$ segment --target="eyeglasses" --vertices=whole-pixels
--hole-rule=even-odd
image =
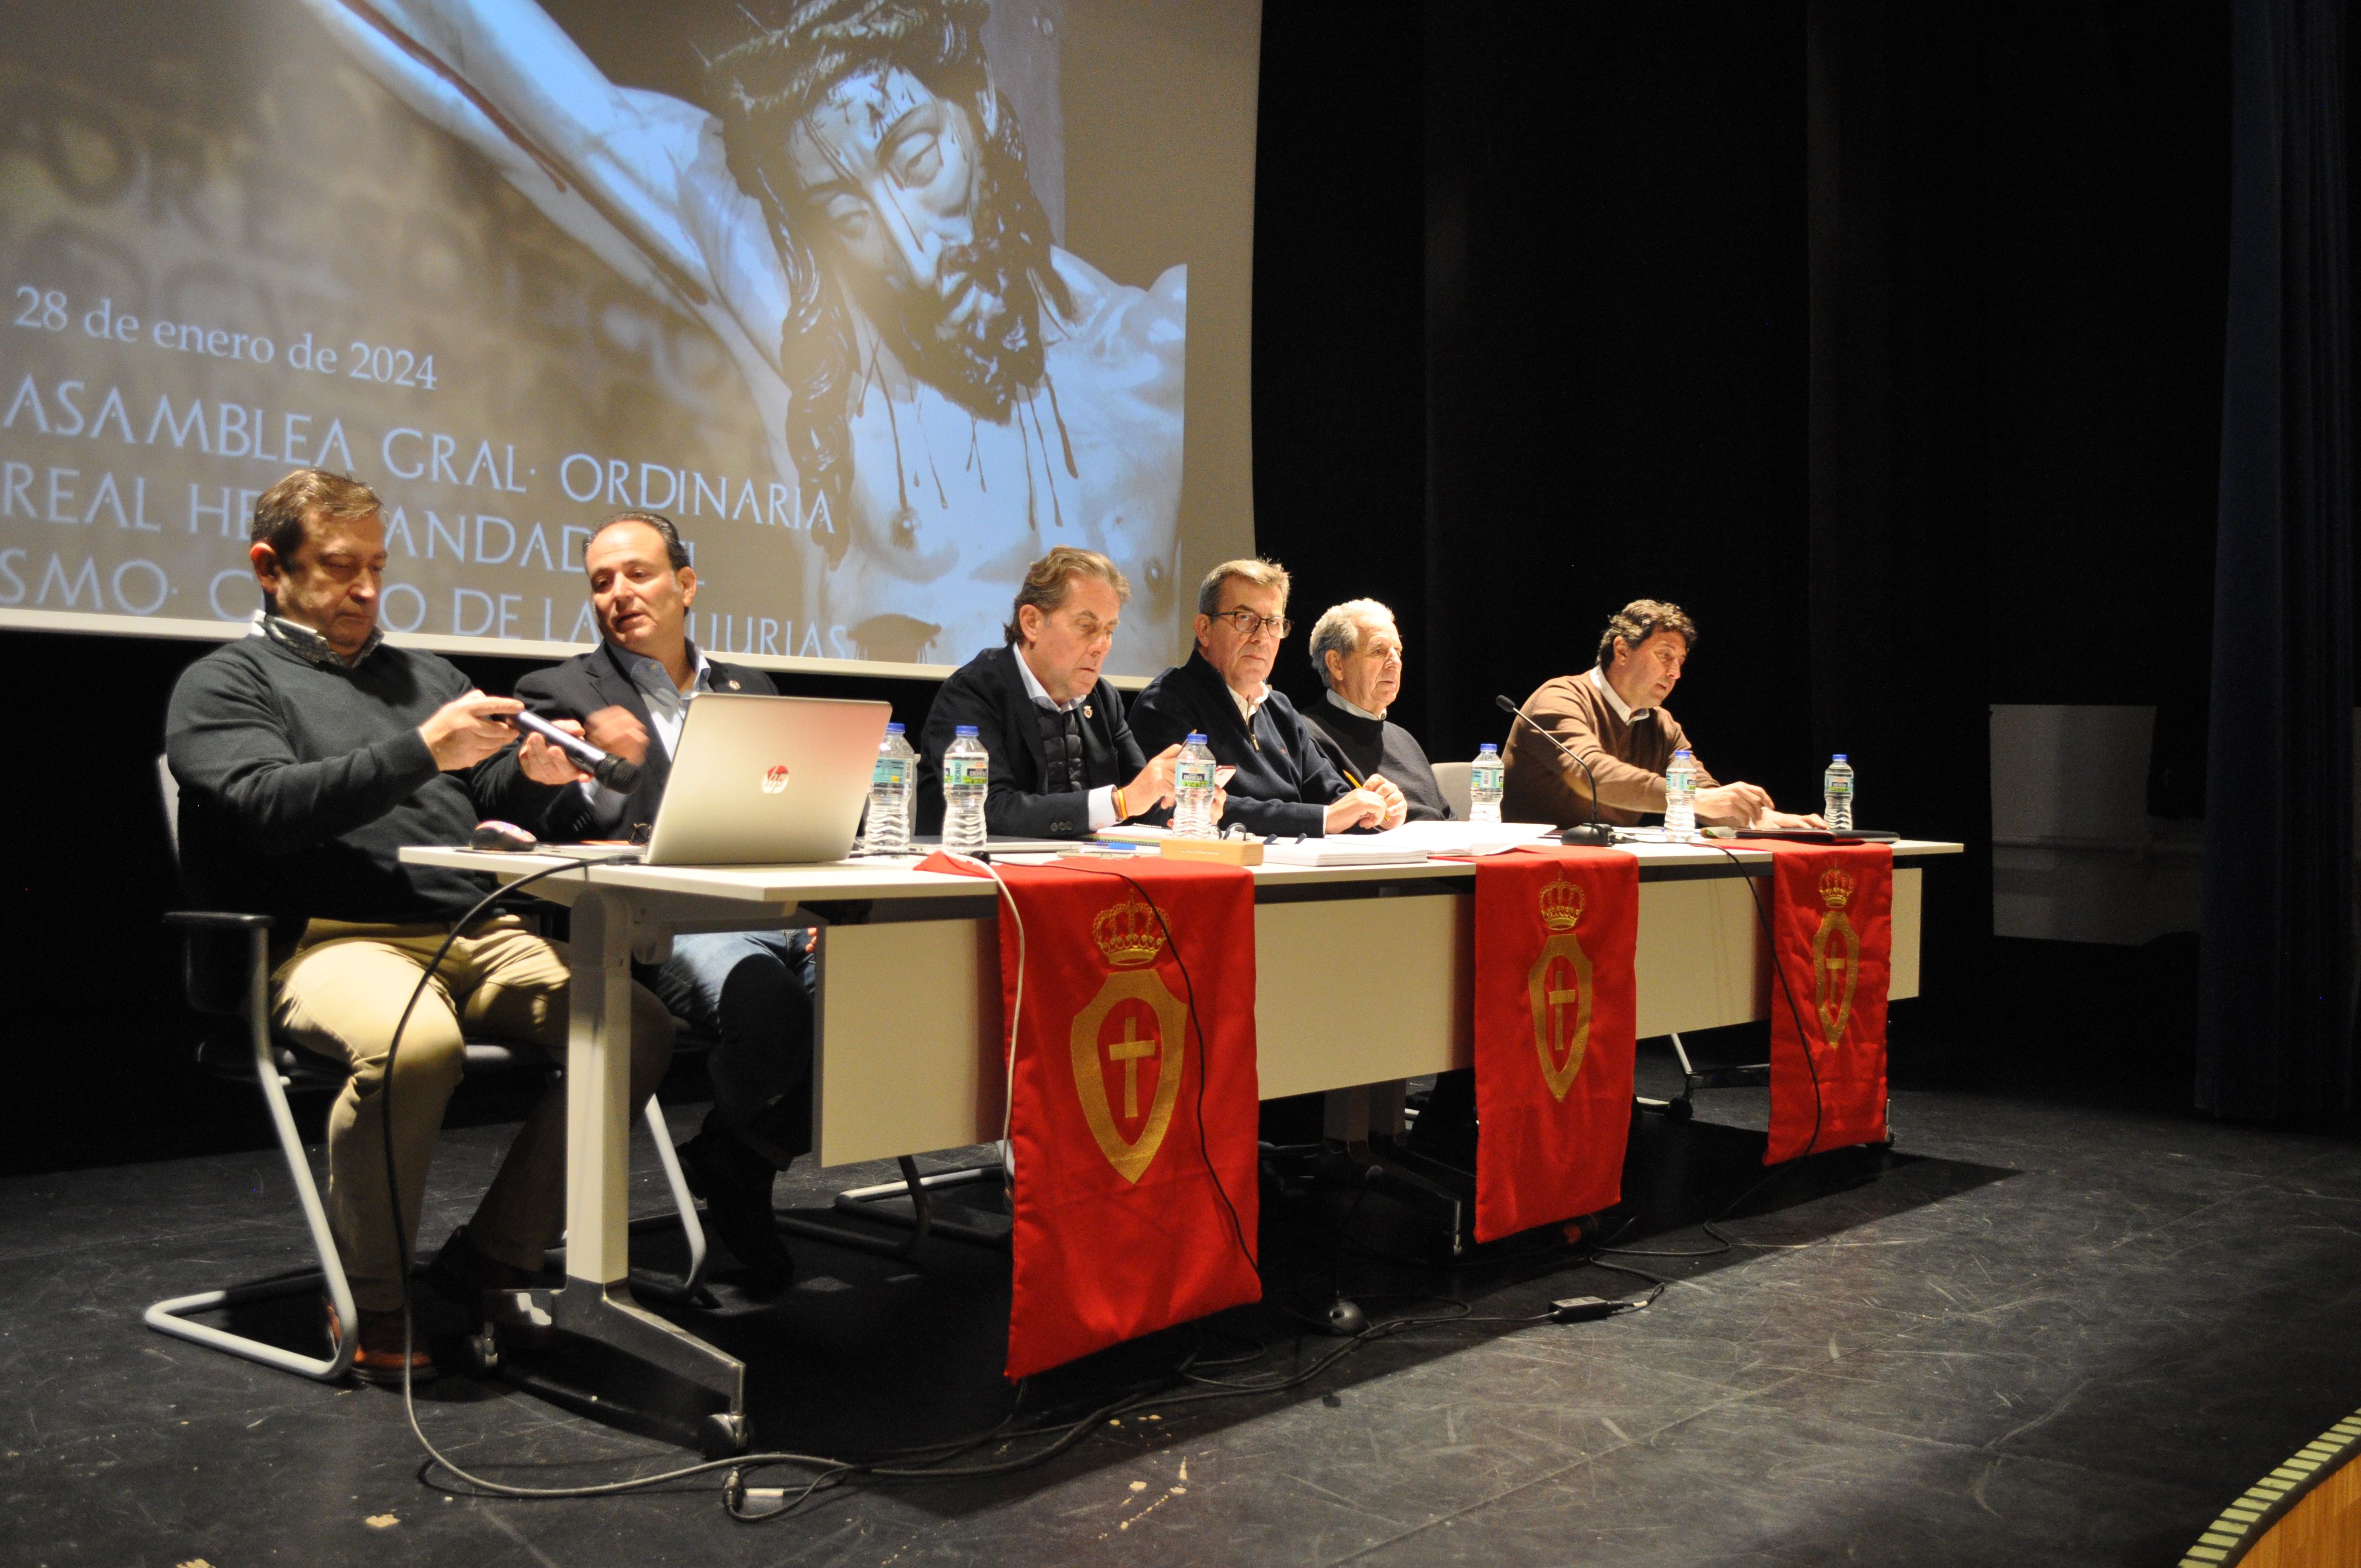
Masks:
[[[1250,609],[1242,607],[1211,617],[1216,620],[1229,621],[1242,637],[1251,641],[1268,629],[1276,639],[1283,640],[1292,631],[1292,623],[1282,618],[1266,618]]]

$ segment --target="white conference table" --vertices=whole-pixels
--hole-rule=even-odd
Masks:
[[[915,859],[772,868],[702,868],[571,862],[528,891],[571,908],[566,1285],[547,1299],[557,1326],[602,1341],[713,1390],[730,1402],[719,1426],[743,1442],[741,1365],[632,1302],[628,1285],[629,988],[631,961],[662,961],[675,934],[804,926],[823,929],[815,1008],[814,1151],[823,1168],[970,1146],[1002,1136],[1005,1093],[996,889],[990,881],[917,871]],[[1263,1098],[1362,1087],[1470,1064],[1473,864],[1461,861],[1351,868],[1255,867],[1258,1082]],[[1642,874],[1636,971],[1639,1038],[1768,1017],[1770,962],[1749,877],[1768,876],[1768,851],[1633,842]],[[1905,840],[1895,845],[1891,997],[1918,992],[1923,861],[1960,852],[1959,843]],[[506,883],[550,870],[550,855],[408,848],[403,861],[489,873]]]

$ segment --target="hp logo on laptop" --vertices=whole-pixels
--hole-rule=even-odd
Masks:
[[[790,770],[785,764],[771,766],[763,774],[760,784],[764,794],[775,795],[784,792],[789,784]]]

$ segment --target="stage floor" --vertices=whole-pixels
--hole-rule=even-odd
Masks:
[[[1699,1258],[1625,1258],[1675,1281],[1650,1310],[1583,1326],[1472,1321],[1374,1340],[1291,1390],[1137,1410],[1038,1468],[998,1479],[837,1488],[758,1527],[730,1521],[710,1477],[654,1495],[555,1504],[456,1496],[425,1486],[398,1393],[316,1386],[152,1333],[137,1321],[148,1300],[293,1266],[298,1228],[282,1171],[256,1153],[0,1181],[0,1559],[16,1565],[495,1564],[1550,1563],[2153,1564],[2176,1560],[2229,1497],[2361,1402],[2361,1173],[2349,1143],[2117,1107],[1950,1090],[1897,1091],[1894,1156],[1825,1156],[1773,1179],[1725,1225],[1740,1245]],[[723,1310],[681,1316],[747,1358],[758,1446],[830,1454],[945,1442],[1002,1422],[1005,1259],[932,1242],[915,1266],[795,1239],[799,1283],[766,1304],[722,1285]],[[445,1374],[417,1402],[427,1433],[457,1462],[516,1486],[579,1484],[678,1461],[682,1451],[588,1420],[515,1387]],[[1307,1306],[1324,1304],[1334,1271],[1378,1319],[1455,1311],[1430,1294],[1455,1292],[1483,1320],[1532,1315],[1554,1297],[1638,1289],[1638,1282],[1534,1256],[1443,1275],[1323,1245],[1293,1211],[1267,1228],[1269,1272]],[[1695,1225],[1757,1177],[1763,1095],[1707,1095],[1695,1124],[1645,1124],[1626,1194],[1649,1216],[1627,1241],[1654,1250],[1711,1250]],[[1238,1381],[1292,1371],[1337,1343],[1264,1310],[1155,1337],[1036,1381],[1019,1422],[1080,1413],[1162,1377],[1194,1348],[1204,1362],[1262,1354],[1200,1376]],[[446,1134],[423,1234],[438,1241],[471,1203],[511,1130],[496,1124]],[[1369,1198],[1351,1218],[1369,1247],[1411,1245],[1404,1216]],[[800,1167],[780,1184],[780,1201],[818,1207],[835,1187]],[[635,1210],[656,1207],[644,1157]]]

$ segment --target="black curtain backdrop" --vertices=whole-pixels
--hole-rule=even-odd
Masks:
[[[2351,345],[2345,94],[2345,7],[2335,0],[2236,0],[2234,11],[2230,287],[2223,407],[2196,1095],[2201,1108],[2222,1116],[2275,1119],[2350,1111],[2354,1102],[2355,897]]]
[[[1894,6],[1880,0],[1810,0],[1804,19],[1807,111],[1809,358],[1807,583],[1803,594],[1778,606],[1801,627],[1809,654],[1809,707],[1781,713],[1791,733],[1809,733],[1816,762],[1843,751],[1859,773],[1859,823],[1965,843],[1967,855],[1926,875],[1923,990],[1941,1003],[1930,1025],[1983,1024],[1971,979],[1984,966],[1991,930],[1990,750],[1985,670],[1958,652],[1982,642],[1990,616],[1982,539],[1986,526],[1984,115],[1987,42],[1984,20],[1963,8]]]
[[[1412,650],[1408,682],[1422,686],[1430,754],[1461,760],[1506,730],[1492,694],[1521,699],[1545,679],[1589,665],[1606,617],[1633,598],[1671,598],[1693,614],[1701,636],[1673,707],[1719,777],[1759,782],[1789,805],[1817,799],[1820,767],[1810,731],[1806,440],[1805,68],[1799,11],[1787,5],[1504,7],[1478,26],[1463,6],[1427,6],[1424,41],[1425,385],[1423,591],[1432,650]]]

